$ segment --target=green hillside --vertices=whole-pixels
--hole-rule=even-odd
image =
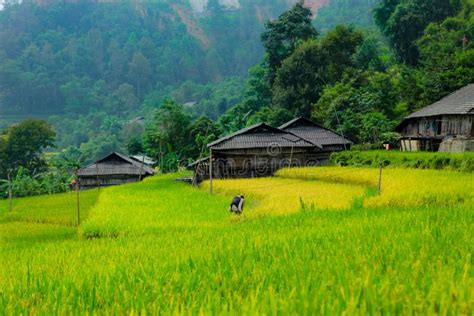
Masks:
[[[373,10],[382,0],[330,0],[328,4],[320,8],[315,19],[316,28],[324,32],[326,32],[339,24],[348,24],[369,29],[374,27]]]
[[[0,12],[0,130],[31,116],[48,119],[58,132],[57,146],[62,149],[69,146],[95,148],[102,146],[118,150],[131,133],[128,123],[140,115],[149,118],[166,96],[171,96],[181,103],[197,104],[190,111],[196,116],[203,114],[215,120],[243,99],[244,82],[249,68],[259,63],[264,55],[260,37],[266,21],[275,18],[290,6],[294,1],[279,0],[275,1],[263,0],[258,1],[240,0],[238,8],[230,7],[211,1],[207,5],[202,1],[136,1],[109,2],[95,1],[67,1],[60,4],[54,1],[23,1],[19,4],[7,5]],[[324,20],[337,14],[339,22],[367,26],[368,20],[355,20],[334,1],[320,8],[322,14],[314,20],[318,27],[329,29],[335,23]],[[370,15],[372,3],[351,3],[350,8],[354,6]],[[324,2],[312,1],[315,10]],[[117,128],[123,132],[117,137]],[[98,157],[108,150],[99,151]],[[196,12],[196,5],[203,11]]]

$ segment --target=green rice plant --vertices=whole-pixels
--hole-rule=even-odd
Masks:
[[[227,214],[221,211],[227,209],[228,198],[220,197],[213,199],[208,199],[208,193],[197,190],[186,184],[174,181],[178,175],[173,174],[165,176],[150,178],[141,183],[109,188],[102,193],[96,206],[92,208],[90,216],[81,227],[81,236],[88,238],[100,237],[104,236],[115,237],[128,234],[139,235],[156,232],[171,227],[189,229],[198,226],[211,228],[220,225]],[[204,212],[200,211],[209,208],[214,212]]]
[[[389,168],[382,171],[382,178],[381,195],[373,195],[364,199],[364,207],[401,207],[424,206],[444,206],[474,205],[474,181],[471,173],[465,173],[435,170],[396,169]],[[344,185],[365,185],[373,190],[378,184],[379,170],[375,168],[344,168],[342,172],[340,167],[323,167],[321,168],[308,168],[286,169],[281,170],[277,173],[277,177],[290,180],[301,179]]]
[[[308,205],[314,204],[316,208],[323,209],[336,209],[349,208],[354,197],[363,195],[367,188],[362,185],[347,183],[344,184],[340,183],[337,184],[325,182],[307,181],[303,178],[294,178],[290,179],[282,177],[276,177],[272,178],[244,179],[215,180],[213,183],[213,188],[215,192],[222,194],[230,198],[236,195],[245,195],[247,203],[251,203],[252,207],[246,214],[251,217],[255,217],[271,215],[285,215],[290,213],[299,211],[301,208],[301,199]],[[202,184],[202,189],[207,191],[209,187],[209,182],[207,181]]]
[[[77,225],[77,205],[75,192],[64,193],[52,195],[37,196],[21,198],[14,198],[12,203],[13,207],[12,212],[9,211],[8,200],[0,200],[0,221],[19,221],[43,223],[70,225]],[[96,202],[99,194],[97,189],[80,192],[80,214],[82,219],[87,218],[89,210]]]
[[[296,203],[287,203],[288,211],[254,217],[245,215],[262,207],[258,188],[250,200],[243,217],[228,215],[227,208],[234,191],[225,181],[225,190],[211,195],[202,188],[194,188],[174,181],[175,175],[158,176],[137,184],[103,189],[98,200],[80,229],[80,236],[72,226],[19,221],[3,220],[5,213],[0,214],[0,315],[33,314],[255,314],[460,314],[471,315],[474,311],[474,275],[472,255],[474,251],[474,204],[456,202],[421,204],[417,201],[409,206],[387,205],[385,199],[391,200],[394,188],[382,186],[382,195],[376,197],[377,170],[365,168],[316,168],[283,170],[274,180],[283,187],[289,182],[300,182],[313,189],[326,185],[361,188],[363,205],[347,200],[348,206],[333,209],[308,207],[311,202],[298,191],[286,185],[285,197],[294,197]],[[459,189],[459,197],[468,200],[469,189],[462,190],[462,184],[469,186],[467,174],[446,171],[389,169],[384,174],[389,182],[401,178],[408,187],[426,177],[432,182]],[[429,187],[437,188],[445,199],[455,190],[438,185]],[[256,188],[260,180],[247,180],[245,189]],[[437,192],[430,189],[418,192],[421,197]],[[55,199],[61,200],[61,196],[49,196],[50,204]],[[31,200],[29,207],[34,215],[35,203]],[[300,196],[306,211],[300,212]],[[367,203],[372,200],[378,202],[368,207]],[[334,200],[339,197],[334,190]]]

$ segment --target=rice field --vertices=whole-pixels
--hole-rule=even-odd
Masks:
[[[410,207],[421,206],[430,207],[449,206],[456,207],[462,205],[474,205],[474,175],[470,173],[464,173],[440,170],[393,169],[382,169],[381,195],[373,195],[364,200],[364,207]],[[311,168],[287,169],[279,171],[277,177],[285,179],[323,181],[338,184],[358,184],[374,188],[378,187],[379,170],[375,168],[352,168],[327,167],[323,168]]]
[[[365,186],[360,184],[335,183],[307,180],[302,178],[277,177],[273,178],[242,179],[228,180],[218,180],[213,182],[213,191],[221,195],[232,196],[238,193],[243,195],[250,204],[251,209],[244,215],[248,217],[257,217],[271,215],[285,215],[298,212],[304,207],[311,209],[326,209],[337,210],[349,208],[357,197],[363,197],[369,189]],[[202,190],[209,190],[209,182],[202,183]]]
[[[214,182],[215,194],[209,195],[206,182],[200,189],[173,181],[176,175],[152,177],[142,183],[103,189],[97,199],[97,193],[89,192],[90,203],[83,205],[84,222],[79,229],[72,226],[66,214],[74,218],[74,206],[64,195],[30,198],[17,205],[14,216],[6,214],[0,201],[0,315],[37,314],[324,314],[474,314],[474,290],[473,254],[474,248],[474,221],[472,197],[472,177],[468,174],[446,171],[384,169],[382,195],[376,196],[377,169],[326,168],[282,170],[276,177],[267,179],[219,180]],[[227,211],[231,196],[244,193],[248,201],[243,217],[230,216]],[[414,187],[419,191],[416,195],[409,193]]]
[[[76,192],[55,194],[53,199],[52,196],[40,196],[20,198],[13,199],[12,205],[13,211],[8,213],[9,205],[8,200],[0,200],[0,221],[10,221],[23,222],[42,223],[57,224],[69,226],[73,226],[77,224],[76,201]],[[98,199],[99,194],[98,190],[89,190],[80,192],[80,202],[82,211],[80,215],[81,220],[85,220],[88,216],[88,212]]]

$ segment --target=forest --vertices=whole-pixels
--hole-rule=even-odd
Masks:
[[[0,13],[0,116],[0,155],[6,158],[0,178],[5,178],[8,168],[28,177],[40,172],[43,163],[32,169],[28,167],[29,162],[16,163],[17,151],[12,124],[30,116],[46,119],[55,136],[36,146],[38,150],[54,145],[60,155],[87,163],[114,150],[132,153],[145,153],[159,160],[162,171],[172,171],[194,159],[206,155],[205,144],[220,136],[262,120],[274,126],[298,115],[309,117],[351,139],[362,148],[379,148],[382,142],[394,142],[397,137],[393,132],[394,126],[408,113],[431,103],[474,80],[474,52],[471,40],[474,36],[473,0],[433,0],[330,1],[315,14],[300,1],[288,9],[286,1],[243,1],[240,10],[230,10],[216,1],[209,1],[206,11],[195,16],[186,2],[174,1],[102,3],[92,1],[39,5],[32,1],[8,4]]]

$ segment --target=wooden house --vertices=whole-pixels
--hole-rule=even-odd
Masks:
[[[146,177],[154,174],[154,170],[147,164],[122,154],[114,152],[109,155],[86,167],[78,170],[79,183],[81,188],[86,188],[99,187],[124,184],[140,181]]]
[[[474,151],[474,84],[470,84],[435,103],[409,115],[402,122],[395,130],[401,134],[401,149],[405,151],[431,151],[454,152]]]
[[[188,167],[195,171],[195,177],[198,182],[209,177],[211,170],[214,178],[239,178],[265,176],[271,175],[277,170],[283,167],[296,166],[311,166],[323,164],[327,161],[331,152],[349,148],[352,142],[337,134],[320,126],[309,120],[302,118],[297,118],[278,128],[274,128],[264,123],[257,124],[241,130],[208,144],[212,159],[212,167],[209,163],[209,157],[195,162]]]

